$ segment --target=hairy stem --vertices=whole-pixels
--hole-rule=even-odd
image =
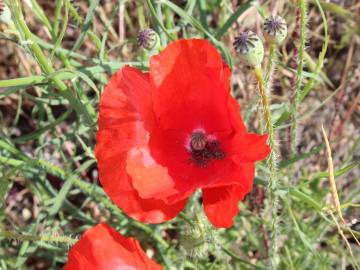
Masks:
[[[270,177],[268,187],[270,197],[271,219],[272,217],[271,226],[271,245],[269,254],[270,256],[271,269],[277,269],[278,261],[279,261],[278,252],[278,225],[277,227],[278,217],[277,213],[278,207],[278,197],[276,193],[278,179],[277,170],[277,146],[275,141],[275,137],[270,108],[270,102],[267,93],[266,84],[264,80],[262,71],[260,67],[256,67],[254,70],[255,75],[258,82],[259,89],[265,118],[267,132],[269,136],[268,141],[269,145],[271,149],[271,152],[267,161],[270,171]]]
[[[70,245],[74,245],[77,241],[77,239],[72,238],[68,236],[60,235],[39,235],[21,234],[7,230],[2,230],[1,228],[0,232],[0,236],[10,239],[13,239],[21,241],[26,241],[47,242],[51,242],[64,243]]]
[[[274,64],[276,60],[276,45],[275,43],[271,43],[270,46],[269,56],[266,70],[265,81],[266,85],[268,86],[272,77],[274,70]],[[269,87],[267,87],[268,92],[269,91]],[[268,94],[270,94],[269,92]]]
[[[298,53],[298,63],[296,77],[295,89],[294,102],[292,108],[292,115],[291,138],[291,150],[292,154],[296,154],[297,150],[296,149],[298,140],[297,135],[297,130],[298,126],[297,119],[297,112],[299,105],[301,101],[302,91],[301,87],[302,87],[304,57],[305,49],[305,45],[306,37],[305,39],[306,23],[306,0],[298,0],[298,5],[300,12],[300,41]]]

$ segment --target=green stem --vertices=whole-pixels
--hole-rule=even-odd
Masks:
[[[75,244],[77,241],[77,239],[72,238],[68,236],[54,235],[37,235],[21,234],[14,232],[6,230],[1,229],[0,232],[0,236],[3,237],[11,239],[15,239],[21,241],[32,241],[39,242],[37,241],[44,242],[54,242],[63,243],[71,245]]]
[[[146,0],[148,6],[150,10],[151,14],[154,18],[156,23],[156,30],[162,29],[163,34],[164,32],[169,39],[169,40],[173,40],[171,35],[169,34],[167,30],[163,24],[161,20],[158,16],[158,15],[157,11],[152,2],[152,0]]]
[[[278,261],[278,225],[278,213],[277,215],[278,207],[278,197],[276,193],[278,181],[277,164],[277,146],[275,141],[275,137],[270,108],[270,103],[269,99],[267,95],[266,84],[264,80],[262,71],[260,66],[254,69],[254,71],[258,84],[263,107],[266,125],[267,132],[269,137],[268,141],[271,151],[269,157],[267,161],[270,171],[270,177],[269,181],[268,188],[270,198],[271,218],[272,216],[271,229],[271,244],[270,251],[271,269],[277,269]]]
[[[58,76],[58,75],[51,76],[55,73],[55,70],[49,62],[47,58],[42,51],[40,47],[36,42],[33,37],[33,35],[26,24],[25,20],[24,20],[20,5],[18,0],[14,4],[14,2],[11,3],[12,11],[15,21],[18,26],[23,34],[25,39],[27,40],[29,44],[28,46],[35,58],[39,64],[43,72],[50,77],[52,81],[58,89],[61,95],[68,100],[70,104],[80,116],[82,114],[87,125],[92,126],[94,122],[93,119],[95,112],[82,104],[72,92]]]
[[[252,267],[252,269],[266,269],[266,268],[256,265],[253,264],[241,258],[229,249],[225,247],[222,247],[222,249],[224,252],[235,260],[241,263],[248,265]]]
[[[29,85],[34,85],[47,84],[51,78],[51,76],[37,75],[33,75],[35,76],[31,76],[13,79],[4,80],[0,80],[0,87],[6,88],[9,87],[23,87]],[[140,68],[144,66],[141,62],[130,62],[116,63],[109,62],[103,64],[105,65],[100,65],[91,67],[83,68],[77,68],[82,73],[96,75],[100,73],[104,73],[109,71],[113,72],[117,70],[127,64]],[[65,70],[61,72],[58,71],[57,78],[61,80],[70,80],[79,77],[79,72],[73,72],[69,70]]]
[[[300,98],[300,103],[304,99],[311,89],[315,81],[315,79],[321,72],[321,71],[328,47],[329,41],[328,29],[327,20],[325,14],[319,1],[320,0],[315,0],[315,2],[319,9],[320,13],[322,17],[324,28],[324,41],[321,52],[320,52],[316,66],[313,72],[317,75],[315,76],[310,78],[306,85],[305,85]]]
[[[69,12],[74,19],[76,23],[79,27],[83,27],[84,23],[84,19],[79,15],[76,9],[73,5],[71,1],[69,1]],[[91,40],[95,45],[97,50],[100,51],[102,44],[101,46],[101,41],[93,31],[89,29],[87,32],[87,34]]]
[[[14,159],[0,156],[0,163],[7,164],[16,167],[20,166],[26,163],[32,164],[34,166],[42,169],[50,174],[54,175],[65,181],[72,175],[68,175],[63,169],[44,160],[31,159],[19,152],[10,145],[0,140],[0,147],[16,155],[21,155],[21,160]],[[91,197],[98,202],[101,203],[115,215],[120,219],[124,219],[125,218],[121,210],[115,205],[111,201],[100,187],[91,185],[91,184],[82,180],[74,175],[71,176],[75,178],[73,178],[73,184],[83,191],[86,194]],[[154,232],[149,225],[143,224],[134,220],[130,223],[135,227],[143,231],[155,240],[164,248],[169,248],[169,244],[162,238],[160,234]],[[0,234],[1,237],[1,231]]]
[[[63,5],[63,0],[56,0],[55,3],[56,3],[55,6],[54,19],[53,28],[53,32],[56,36],[59,32],[59,28],[60,22],[61,12]]]
[[[274,42],[270,44],[270,48],[268,61],[266,71],[265,81],[266,85],[269,85],[269,81],[270,81],[274,71],[274,64],[276,60],[276,45]],[[268,89],[266,90],[269,90],[269,87],[267,87]],[[268,94],[270,94],[269,92]]]
[[[297,113],[299,105],[301,101],[302,93],[302,89],[303,69],[304,63],[305,45],[306,37],[305,39],[306,23],[306,0],[298,0],[298,4],[300,12],[300,43],[298,53],[298,64],[296,78],[294,103],[292,107],[292,116],[291,139],[291,150],[293,154],[297,153],[296,147],[297,148],[298,137],[297,130],[298,126],[297,119]]]

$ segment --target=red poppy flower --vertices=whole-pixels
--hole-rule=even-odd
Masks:
[[[265,159],[271,149],[266,145],[267,135],[249,134],[240,115],[240,108],[237,102],[230,94],[230,81],[231,71],[213,46],[206,40],[195,39],[174,41],[160,53],[150,59],[150,72],[144,73],[134,68],[127,66],[118,71],[111,79],[102,96],[100,104],[99,129],[95,154],[97,158],[101,183],[109,196],[123,211],[133,218],[146,223],[159,223],[173,218],[183,209],[188,197],[198,189],[202,189],[203,203],[207,217],[217,227],[230,227],[233,223],[233,218],[238,212],[238,202],[251,190],[255,171],[254,161]]]
[[[115,230],[106,224],[100,224],[91,228],[84,233],[81,238],[71,249],[68,255],[68,261],[63,270],[159,270],[163,269],[160,265],[149,259],[141,248],[138,241],[133,238],[128,238],[124,237]]]

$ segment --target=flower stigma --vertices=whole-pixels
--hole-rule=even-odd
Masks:
[[[190,161],[194,163],[200,167],[205,167],[212,160],[221,160],[225,158],[225,153],[221,148],[220,143],[215,136],[211,135],[207,135],[203,130],[195,130],[192,134],[190,138],[190,144],[189,151],[191,156]]]

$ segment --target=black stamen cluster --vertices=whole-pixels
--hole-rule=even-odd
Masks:
[[[216,140],[208,140],[203,132],[194,132],[191,137],[190,147],[191,149],[191,156],[190,160],[200,167],[204,167],[212,160],[220,160],[225,158],[225,153],[221,150],[220,143]]]

